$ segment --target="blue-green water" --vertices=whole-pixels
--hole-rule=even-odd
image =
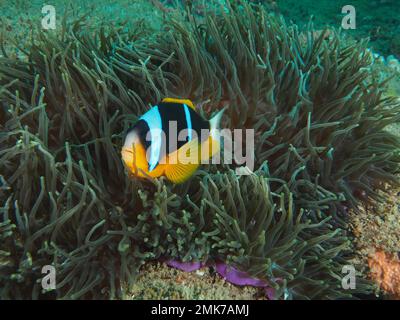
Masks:
[[[288,21],[292,21],[300,27],[307,25],[311,18],[317,30],[327,27],[334,28],[343,32],[356,39],[369,38],[371,49],[385,56],[391,55],[400,56],[400,1],[396,0],[322,0],[318,1],[310,0],[271,0],[253,1],[249,0],[248,2],[265,6],[270,11],[282,16]],[[178,10],[185,10],[190,7],[195,15],[206,16],[209,8],[214,5],[218,5],[224,1],[218,0],[140,0],[133,1],[121,0],[102,0],[96,1],[90,0],[74,1],[70,2],[57,0],[46,3],[54,6],[60,18],[66,7],[70,5],[75,12],[89,12],[92,17],[106,21],[120,21],[124,20],[131,21],[139,18],[145,19],[146,23],[156,25],[162,15],[169,11]],[[18,33],[18,28],[24,28],[20,24],[27,20],[38,23],[43,16],[41,12],[43,5],[43,1],[37,0],[17,0],[12,4],[8,1],[0,1],[0,26]],[[349,29],[345,30],[341,27],[344,16],[342,10],[345,5],[352,5],[355,10],[355,29]]]
[[[400,56],[400,1],[396,0],[357,0],[353,1],[343,0],[322,0],[318,1],[308,0],[299,1],[293,0],[277,0],[277,11],[283,15],[286,19],[291,20],[299,25],[306,24],[310,16],[313,16],[313,20],[316,27],[322,28],[328,26],[340,29],[343,17],[342,8],[347,5],[352,5],[355,10],[356,29],[341,30],[358,39],[368,37],[372,48],[377,51],[385,55],[395,54],[394,55]]]

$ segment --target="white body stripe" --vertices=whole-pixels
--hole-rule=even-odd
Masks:
[[[148,158],[149,168],[150,173],[156,167],[160,159],[161,146],[162,142],[162,122],[160,114],[158,109],[158,105],[153,107],[140,118],[140,119],[145,121],[149,127],[149,131],[151,135],[150,158],[149,160]]]
[[[192,139],[192,124],[191,120],[190,113],[188,106],[185,104],[184,103],[184,108],[186,120],[188,133],[188,141],[191,141]]]

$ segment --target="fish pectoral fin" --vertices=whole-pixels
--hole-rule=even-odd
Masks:
[[[185,182],[188,179],[195,173],[199,166],[199,164],[173,164],[175,165],[170,165],[166,166],[165,171],[165,175],[167,179],[176,184]]]
[[[191,176],[193,175],[200,165],[200,146],[197,139],[194,139],[177,150],[168,156],[168,163],[165,167],[165,175],[171,182],[176,183],[181,183],[187,180]]]

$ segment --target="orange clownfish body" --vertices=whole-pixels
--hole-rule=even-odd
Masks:
[[[220,145],[218,127],[223,113],[223,109],[208,121],[197,113],[193,104],[189,99],[164,98],[162,102],[153,107],[143,115],[139,119],[127,133],[122,151],[122,158],[125,165],[131,174],[137,177],[157,178],[163,176],[174,183],[182,183],[194,174],[202,162],[206,162],[219,151]]]

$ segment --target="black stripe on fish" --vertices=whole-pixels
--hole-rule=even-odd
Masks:
[[[177,125],[177,132],[178,136],[181,131],[188,129],[184,105],[177,103],[167,103],[163,102],[163,103],[158,104],[158,109],[160,113],[162,121],[162,128],[166,134],[166,148],[167,152],[170,153],[182,147],[186,143],[189,141],[187,136],[185,141],[177,141],[176,146],[173,141],[170,149],[169,132],[169,121],[176,121]],[[210,129],[209,121],[206,120],[202,117],[194,110],[188,106],[187,107],[191,123],[192,129],[200,140],[201,138],[201,129]]]

